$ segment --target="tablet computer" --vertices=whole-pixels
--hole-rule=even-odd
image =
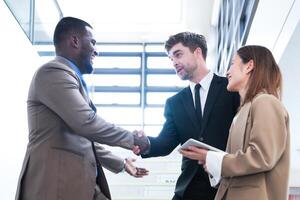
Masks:
[[[219,149],[204,143],[191,138],[192,139],[187,140],[180,148],[181,149],[187,149],[188,146],[194,146],[202,148],[209,150],[215,151],[218,152],[223,152],[223,151]]]

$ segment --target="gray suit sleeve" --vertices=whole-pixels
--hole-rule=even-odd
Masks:
[[[69,71],[61,69],[58,69],[52,66],[53,67],[45,67],[36,74],[36,83],[34,86],[39,100],[59,116],[75,133],[92,141],[113,146],[119,146],[128,149],[132,149],[133,145],[133,136],[131,132],[115,126],[115,125],[107,122],[92,110],[80,91],[80,83],[77,77]]]
[[[107,151],[104,147],[97,143],[94,143],[95,147],[96,154],[97,158],[103,167],[112,172],[117,173],[121,172],[124,168],[124,159],[117,156],[113,154],[108,149]]]

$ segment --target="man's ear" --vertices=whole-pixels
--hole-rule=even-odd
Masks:
[[[251,58],[250,62],[249,60],[246,67],[246,72],[248,75],[251,71],[252,73],[252,71],[254,68],[254,62]]]
[[[74,35],[71,35],[70,38],[71,46],[75,48],[79,48],[79,40],[78,36]]]
[[[194,52],[196,55],[203,57],[202,53],[202,49],[199,47],[197,47]]]

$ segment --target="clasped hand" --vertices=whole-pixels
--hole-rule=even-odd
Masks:
[[[133,132],[134,136],[134,146],[132,150],[134,154],[139,155],[140,155],[148,151],[150,147],[150,146],[148,138],[142,130],[138,131],[135,131]]]

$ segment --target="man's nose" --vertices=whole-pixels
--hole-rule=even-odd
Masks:
[[[178,63],[176,59],[172,59],[173,66],[175,67],[179,64]]]

